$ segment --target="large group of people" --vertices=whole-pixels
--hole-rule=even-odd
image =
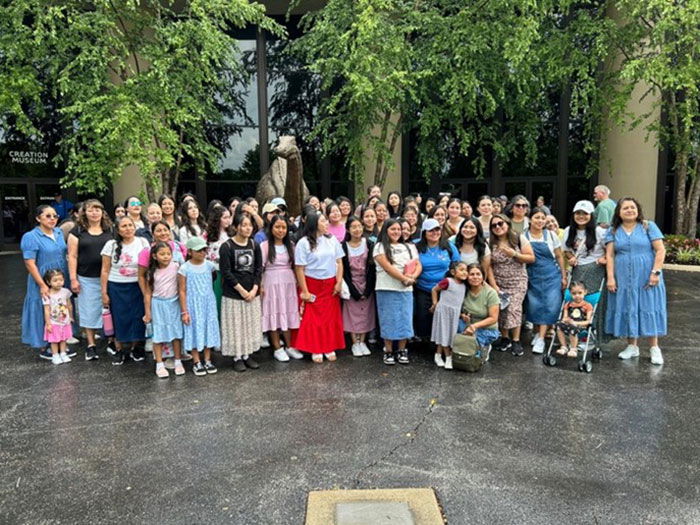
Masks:
[[[531,352],[543,354],[547,337],[559,342],[558,354],[576,358],[579,334],[584,331],[602,343],[612,337],[628,339],[620,359],[639,356],[638,338],[649,338],[651,363],[664,363],[658,340],[667,331],[666,298],[662,269],[664,258],[663,236],[654,222],[645,220],[640,205],[634,198],[610,199],[608,187],[598,186],[593,193],[599,207],[586,199],[575,203],[568,226],[562,230],[541,196],[532,208],[526,196],[482,196],[471,202],[446,194],[436,198],[390,192],[383,201],[380,187],[370,187],[365,201],[356,205],[346,196],[325,200],[309,195],[299,217],[289,217],[285,200],[279,196],[265,203],[234,197],[225,203],[214,199],[204,209],[190,193],[178,201],[166,194],[148,205],[132,195],[110,213],[98,199],[79,203],[60,226],[56,208],[44,204],[35,211],[36,227],[22,237],[21,247],[28,276],[22,319],[22,341],[56,364],[68,363],[78,352],[72,338],[81,334],[86,341],[85,360],[98,360],[97,339],[105,336],[113,364],[144,361],[152,351],[157,377],[186,374],[183,362],[191,360],[194,375],[212,374],[230,357],[236,372],[260,368],[254,354],[263,346],[271,345],[274,359],[285,362],[309,356],[315,363],[337,360],[336,352],[348,348],[358,359],[379,350],[386,365],[408,364],[415,348],[431,348],[436,366],[452,369],[452,346],[456,333],[473,334],[487,359],[491,349],[523,355],[522,330],[533,329]],[[591,293],[597,293],[595,310],[585,300]]]

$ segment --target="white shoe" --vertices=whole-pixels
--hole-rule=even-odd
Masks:
[[[445,363],[441,354],[435,352],[434,359],[435,364],[439,367],[444,367],[445,365]]]
[[[444,360],[444,368],[447,370],[453,370],[452,355],[448,355],[450,356],[446,356]]]
[[[359,343],[359,344],[361,347],[363,356],[367,356],[371,355],[371,351],[367,345],[363,342]]]
[[[59,354],[61,362],[62,363],[67,363],[71,361],[71,358],[66,354],[68,353],[61,353]]]
[[[278,361],[283,362],[288,362],[290,359],[284,349],[280,348],[276,350],[275,350],[273,354],[274,358]]]
[[[51,360],[51,362],[55,365],[59,365],[63,363],[63,362],[59,354],[53,354]]]
[[[262,348],[266,348],[270,347],[270,343],[267,334],[263,334],[263,337],[261,346]]]
[[[623,351],[618,354],[618,358],[623,360],[628,359],[639,356],[639,346],[629,344]]]
[[[299,351],[292,347],[286,347],[284,350],[289,357],[295,359],[303,359],[303,354]]]
[[[654,346],[650,348],[651,362],[652,364],[657,365],[663,365],[664,363],[663,357],[661,351],[661,350],[658,346]]]
[[[354,357],[360,357],[364,356],[362,348],[359,343],[354,343],[351,350]]]
[[[76,337],[72,336],[70,338],[66,340],[66,343],[69,344],[76,344],[80,342]]]
[[[544,351],[545,341],[543,338],[537,337],[534,341],[532,345],[532,350],[533,354],[542,354]]]

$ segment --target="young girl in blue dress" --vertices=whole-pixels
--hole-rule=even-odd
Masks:
[[[216,305],[216,300],[213,289],[213,274],[216,270],[214,264],[206,259],[207,242],[201,237],[191,237],[186,244],[189,260],[178,269],[178,287],[182,320],[184,324],[184,349],[190,351],[194,362],[193,373],[198,376],[216,373],[217,369],[211,361],[211,350],[215,347],[220,347],[221,342]],[[203,351],[204,362],[203,364],[200,355]]]
[[[144,289],[144,300],[145,314],[143,318],[145,323],[152,323],[152,329],[153,351],[156,362],[156,375],[161,378],[167,378],[169,374],[163,362],[163,347],[164,343],[170,344],[174,351],[175,357],[175,366],[174,371],[176,375],[183,375],[185,371],[181,361],[181,340],[183,336],[183,329],[178,290],[178,264],[173,261],[173,250],[168,242],[156,242],[151,249],[149,263],[146,272],[146,283]]]

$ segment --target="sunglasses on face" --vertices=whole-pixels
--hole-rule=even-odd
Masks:
[[[497,229],[503,227],[506,223],[503,221],[499,221],[491,224],[491,229]]]
[[[528,208],[528,204],[522,203],[518,203],[513,205],[514,207],[523,208]]]
[[[58,215],[54,214],[45,214],[44,217],[50,219],[58,219],[59,217]]]
[[[139,201],[133,201],[129,203],[129,206],[139,206],[143,205],[143,203]]]

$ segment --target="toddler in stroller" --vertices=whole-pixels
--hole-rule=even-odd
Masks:
[[[584,284],[579,282],[574,282],[570,285],[569,292],[571,296],[569,301],[565,303],[563,310],[563,317],[555,325],[558,339],[561,346],[556,352],[558,355],[576,358],[580,333],[586,331],[591,324],[594,312],[594,306],[585,300],[587,290]],[[569,346],[567,347],[566,335],[569,337]]]

